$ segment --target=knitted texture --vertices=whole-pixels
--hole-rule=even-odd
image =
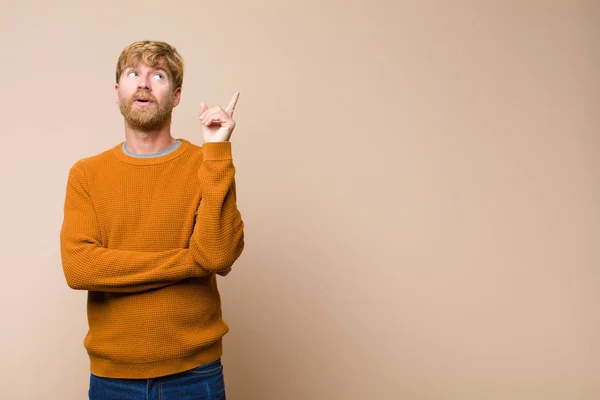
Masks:
[[[222,355],[222,337],[230,330],[222,317],[220,296],[215,273],[229,269],[244,249],[244,224],[236,204],[235,175],[230,142],[208,143],[199,147],[182,138],[182,143],[175,151],[155,158],[138,158],[125,154],[119,145],[100,154],[77,161],[70,170],[67,183],[63,222],[60,237],[62,264],[67,283],[73,289],[88,291],[87,309],[89,330],[83,343],[89,355],[91,372],[97,376],[117,378],[151,378],[184,371],[217,359]]]

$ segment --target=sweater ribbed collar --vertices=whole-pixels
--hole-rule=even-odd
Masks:
[[[137,157],[126,154],[122,148],[124,142],[122,142],[117,145],[111,150],[112,154],[118,158],[119,160],[132,165],[152,165],[161,164],[172,160],[178,157],[187,151],[191,147],[191,142],[181,138],[177,138],[182,142],[175,150],[164,155],[160,155],[155,157]]]

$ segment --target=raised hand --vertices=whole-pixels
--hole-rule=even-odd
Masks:
[[[200,108],[200,114],[199,118],[202,124],[202,129],[204,142],[220,142],[229,141],[236,124],[233,119],[233,115],[240,93],[236,92],[225,110],[219,106],[217,106],[209,109],[205,103],[201,103]]]

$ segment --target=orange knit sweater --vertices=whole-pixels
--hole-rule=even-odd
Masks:
[[[149,378],[180,372],[217,359],[222,355],[222,338],[230,329],[222,318],[220,295],[217,287],[216,272],[225,270],[237,260],[244,248],[244,225],[236,204],[235,175],[230,142],[206,143],[201,147],[180,138],[182,144],[172,152],[155,158],[137,158],[124,153],[120,144],[100,154],[80,160],[73,165],[68,176],[63,222],[60,237],[62,263],[67,283],[71,288],[88,291],[87,307],[89,330],[83,343],[89,355],[91,372],[97,376],[119,378]]]

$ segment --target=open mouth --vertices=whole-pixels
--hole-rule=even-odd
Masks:
[[[153,102],[149,99],[143,98],[137,98],[139,99],[135,99],[134,103],[141,105],[148,105],[152,103]]]

